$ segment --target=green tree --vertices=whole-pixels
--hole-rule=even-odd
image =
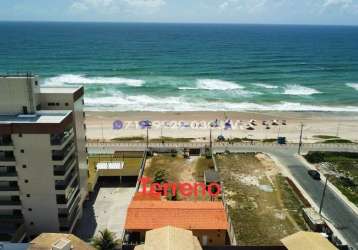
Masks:
[[[168,178],[168,172],[166,170],[162,169],[161,169],[157,171],[156,171],[154,175],[153,183],[166,183]]]
[[[95,236],[91,241],[91,245],[97,249],[98,250],[112,250],[119,249],[121,244],[121,242],[118,238],[117,240],[115,233],[111,232],[107,229],[104,230],[99,232],[99,235]]]

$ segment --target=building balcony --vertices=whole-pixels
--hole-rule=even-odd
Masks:
[[[23,223],[24,219],[22,214],[20,213],[15,213],[13,214],[5,214],[7,215],[0,214],[0,223],[15,223],[19,224]]]
[[[14,201],[12,200],[0,200],[0,210],[6,209],[4,210],[15,209],[21,209],[21,201],[19,200]]]
[[[8,136],[0,136],[0,150],[13,150],[13,143],[10,135]]]
[[[69,208],[74,200],[78,196],[79,192],[79,187],[75,187],[77,188],[73,188],[67,195],[67,197],[66,199],[66,195],[57,195],[56,199],[59,208]]]
[[[74,132],[73,128],[69,128],[71,129],[66,130],[62,133],[56,134],[52,134],[50,140],[51,145],[54,146],[59,146],[67,143],[65,142],[68,141],[74,136]]]
[[[1,171],[0,169],[0,181],[16,181],[17,179],[17,172],[15,171]],[[1,170],[1,166],[0,168]]]
[[[11,135],[3,135],[1,136],[0,137],[0,146],[12,146],[13,144],[11,137]]]
[[[16,159],[15,158],[13,151],[0,151],[0,164],[2,165],[15,164]]]
[[[74,210],[75,210],[79,207],[80,197],[78,194],[75,197],[69,204],[66,208],[58,208],[59,217],[67,217],[73,214]]]
[[[68,186],[71,186],[78,177],[78,175],[77,171],[73,170],[72,170],[71,174],[68,175],[65,180],[56,180],[55,183],[55,189],[58,190],[66,190]]]
[[[19,187],[17,186],[0,186],[0,192],[15,191],[19,191]]]
[[[63,231],[71,232],[73,229],[80,216],[81,210],[78,206],[77,206],[75,210],[71,213],[73,214],[59,214],[59,216],[60,230]]]
[[[76,164],[76,158],[73,154],[65,163],[64,165],[55,165],[54,168],[54,176],[57,177],[65,178],[70,172]],[[55,178],[57,179],[59,178]]]
[[[75,150],[75,145],[76,144],[72,143],[67,145],[66,146],[64,149],[60,150],[52,150],[52,160],[54,161],[58,161],[63,162],[62,166],[67,161]]]

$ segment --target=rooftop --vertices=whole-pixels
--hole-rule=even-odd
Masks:
[[[28,114],[26,115],[22,114],[12,115],[0,115],[0,124],[30,124],[37,123],[35,124],[48,123],[55,123],[53,124],[61,123],[67,116],[71,114],[72,111],[51,111],[47,110],[45,111],[41,111],[37,112],[34,114]]]
[[[286,248],[290,250],[305,250],[309,249],[320,250],[337,250],[337,248],[319,233],[311,232],[306,232],[303,231],[299,232],[284,238],[281,241]]]
[[[41,86],[40,91],[40,93],[49,94],[53,93],[54,94],[60,94],[58,93],[65,94],[73,94],[80,89],[82,88],[80,87],[45,87]]]
[[[61,240],[67,240],[71,242],[72,249],[75,250],[94,250],[94,248],[79,238],[71,234],[49,233],[42,233],[37,237],[33,240],[30,243],[28,250],[47,250],[52,249],[53,244]]]
[[[200,250],[202,249],[198,240],[191,231],[173,227],[169,226],[149,231],[146,234],[145,244],[136,247],[135,250],[153,250],[157,249],[166,250]]]
[[[170,225],[171,226],[187,229],[208,230],[227,230],[228,227],[226,214],[222,202],[192,201],[132,201],[128,209],[125,225],[125,229],[129,230],[132,229],[154,229]]]
[[[35,77],[37,76],[31,73],[10,73],[8,74],[0,74],[0,78],[22,78],[31,77]]]

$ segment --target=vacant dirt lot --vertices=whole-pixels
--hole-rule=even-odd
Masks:
[[[180,155],[173,156],[168,154],[157,154],[152,157],[148,158],[146,163],[144,172],[144,176],[150,177],[154,180],[159,173],[161,173],[165,182],[176,183],[191,183],[204,181],[203,180],[204,171],[209,168],[213,168],[213,163],[211,159],[206,159],[205,157],[197,156],[192,156],[187,159]],[[183,199],[190,200],[194,197],[182,197],[178,196],[177,199]],[[206,199],[210,197],[198,197],[201,199]]]
[[[255,246],[264,245],[280,245],[280,239],[295,232],[306,229],[301,210],[303,206],[297,198],[280,172],[280,170],[272,160],[265,154],[243,153],[241,154],[217,155],[216,159],[221,178],[224,183],[224,190],[225,200],[229,207],[229,212],[235,231],[239,245]]]

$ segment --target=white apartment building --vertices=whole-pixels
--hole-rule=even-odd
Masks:
[[[39,86],[38,78],[32,75],[20,76],[0,76],[0,236],[13,237],[20,228],[31,237],[43,232],[71,232],[82,214],[82,206],[87,194],[87,177],[88,173],[86,159],[84,114],[83,109],[83,87],[73,88],[43,88]]]

